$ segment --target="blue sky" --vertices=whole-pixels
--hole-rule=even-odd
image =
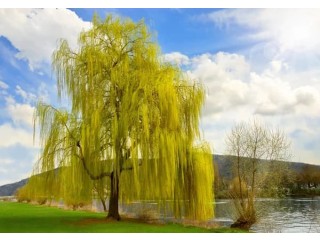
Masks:
[[[33,142],[32,117],[35,103],[40,99],[58,106],[55,77],[51,71],[51,54],[60,38],[66,38],[72,46],[76,46],[77,36],[82,29],[88,29],[95,11],[103,18],[108,14],[131,18],[135,21],[143,19],[153,33],[161,48],[164,59],[180,66],[193,78],[203,83],[207,91],[207,97],[201,122],[204,138],[209,141],[214,153],[221,154],[225,153],[224,139],[226,134],[236,122],[258,118],[270,125],[284,129],[292,143],[293,156],[292,161],[306,162],[320,165],[320,45],[320,9],[314,9],[172,9],[125,9],[0,9],[0,185],[16,181],[30,175],[34,163],[38,157],[39,149],[38,139]]]

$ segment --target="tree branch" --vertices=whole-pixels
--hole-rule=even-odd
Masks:
[[[83,154],[81,144],[80,146],[80,141],[77,141],[77,147],[78,147],[80,151],[80,155],[79,157],[82,162],[83,166],[87,173],[90,177],[93,180],[97,180],[101,179],[105,177],[111,177],[111,173],[109,172],[102,172],[101,174],[97,175],[93,175],[90,171],[87,165],[86,164]]]

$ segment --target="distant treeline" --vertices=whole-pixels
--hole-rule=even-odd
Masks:
[[[277,176],[279,183],[276,188],[274,187],[270,188],[271,184],[268,184],[268,180],[270,180],[274,177],[272,172],[268,173],[268,176],[265,180],[265,184],[259,190],[259,197],[276,197],[297,196],[301,197],[306,196],[306,197],[313,196],[320,196],[320,166],[295,162],[281,162],[288,170],[281,176]],[[214,185],[216,198],[229,198],[229,191],[233,184],[234,180],[234,170],[233,168],[236,158],[232,156],[218,155],[213,156],[215,168],[215,183]],[[261,160],[260,165],[263,170],[266,160]]]

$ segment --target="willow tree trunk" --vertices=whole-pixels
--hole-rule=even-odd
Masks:
[[[114,219],[119,221],[120,220],[119,209],[119,202],[118,204],[119,196],[119,178],[116,173],[115,175],[112,171],[110,178],[111,178],[111,188],[109,206],[109,210],[107,218]]]

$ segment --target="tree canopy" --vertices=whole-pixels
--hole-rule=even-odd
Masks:
[[[136,23],[128,19],[122,19],[109,16],[104,20],[94,16],[91,29],[80,34],[77,49],[71,49],[66,40],[62,40],[53,55],[53,68],[57,78],[58,94],[60,98],[66,97],[70,103],[70,109],[60,109],[39,101],[34,119],[35,129],[39,126],[39,130],[42,149],[41,156],[34,170],[34,174],[26,188],[37,189],[32,197],[63,198],[65,202],[80,201],[90,201],[94,196],[94,192],[106,192],[109,197],[109,217],[119,219],[118,202],[145,199],[156,200],[164,206],[169,206],[177,217],[183,216],[196,219],[213,218],[213,173],[212,156],[209,146],[201,140],[199,129],[199,120],[204,99],[204,88],[199,82],[193,81],[177,67],[162,60],[159,48],[143,21]]]

